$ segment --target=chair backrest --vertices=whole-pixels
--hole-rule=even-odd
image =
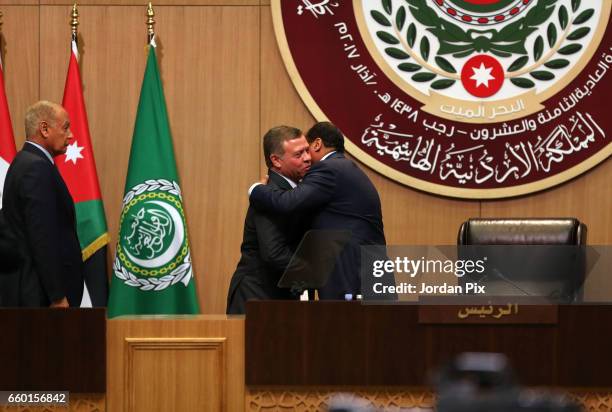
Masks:
[[[586,261],[586,226],[574,218],[473,218],[463,223],[459,229],[458,240],[458,256],[465,257],[475,253],[487,256],[487,275],[482,277],[492,284],[500,285],[503,291],[519,295],[546,297],[557,296],[551,301],[567,303],[581,299],[581,287],[585,279]]]
[[[461,225],[458,235],[458,245],[571,245],[582,246],[586,245],[586,226],[574,218],[472,218]]]

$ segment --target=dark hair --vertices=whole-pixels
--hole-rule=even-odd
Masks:
[[[263,148],[265,160],[267,167],[270,168],[273,166],[270,158],[271,154],[275,154],[281,157],[284,153],[283,142],[301,137],[303,133],[300,129],[288,126],[278,126],[269,130],[263,137]]]
[[[339,152],[344,152],[344,138],[342,132],[333,124],[329,122],[319,122],[310,128],[306,135],[307,142],[312,143],[317,138],[321,139],[325,147],[334,149]]]

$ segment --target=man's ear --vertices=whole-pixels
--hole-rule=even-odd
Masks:
[[[41,121],[39,124],[39,130],[41,135],[46,138],[48,136],[49,132],[49,125],[47,121]]]
[[[280,161],[281,157],[275,154],[271,154],[270,156],[270,160],[271,160],[273,166],[277,168],[281,168],[282,165]]]
[[[314,139],[311,145],[311,150],[317,152],[321,150],[323,146],[321,138],[318,138],[318,137]]]

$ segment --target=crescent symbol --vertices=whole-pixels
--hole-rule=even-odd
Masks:
[[[152,200],[144,203],[150,203],[155,204],[161,207],[170,215],[175,226],[175,233],[171,243],[165,252],[156,258],[147,260],[134,257],[128,250],[124,248],[125,252],[129,258],[131,260],[138,265],[145,268],[153,268],[163,266],[172,260],[179,252],[184,240],[185,235],[184,231],[183,222],[181,217],[177,210],[166,203],[156,200]]]

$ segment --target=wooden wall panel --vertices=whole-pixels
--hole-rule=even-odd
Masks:
[[[306,130],[315,122],[292,85],[277,48],[268,0],[198,0],[186,6],[184,0],[163,0],[156,5],[158,52],[178,166],[183,188],[200,302],[204,313],[224,313],[227,287],[238,260],[244,219],[248,203],[245,191],[266,170],[261,150],[261,137],[269,128],[279,124],[290,124]],[[81,72],[101,187],[114,248],[134,121],[145,62],[145,6],[134,0],[84,0],[80,6]],[[612,161],[608,160],[592,171],[563,185],[538,194],[502,201],[463,201],[429,195],[398,184],[361,165],[376,186],[381,196],[387,240],[389,244],[453,244],[460,223],[471,216],[576,216],[589,224],[589,243],[612,243],[612,192],[608,186],[612,171]],[[39,98],[61,101],[69,54],[70,29],[68,24],[71,0],[0,0],[0,9],[5,13],[3,30],[6,41],[5,74],[7,93],[18,146],[23,142],[23,116],[26,107]]]
[[[253,180],[258,177],[259,125],[259,7],[183,7],[179,8],[162,8],[158,24],[172,30],[159,34],[164,46],[163,72],[176,152],[184,191],[201,306],[205,313],[225,313],[228,284],[238,261],[245,213],[248,203],[246,191]]]
[[[588,228],[587,244],[612,244],[612,190],[610,184],[612,177],[612,160],[610,158],[588,172],[564,184],[539,193],[507,200],[482,202],[482,217],[489,217],[496,216],[503,217],[576,217],[586,224]]]
[[[262,0],[161,0],[159,1],[152,2],[154,7],[163,6],[240,6],[258,6]],[[149,2],[138,0],[83,0],[78,2],[79,5],[118,5],[123,6],[130,5],[144,7]],[[72,6],[73,1],[69,0],[39,0],[41,5],[59,5]],[[31,0],[16,0],[19,1],[33,1]]]
[[[259,149],[260,167],[263,174],[267,169],[261,146],[261,140],[266,131],[273,127],[282,124],[297,127],[306,132],[315,120],[301,100],[294,87],[283,63],[277,44],[274,32],[270,7],[262,7],[261,18],[261,99]]]
[[[479,215],[479,201],[456,200],[427,194],[401,185],[362,165],[378,189],[381,197],[386,238],[388,244],[400,245],[404,244],[421,245],[434,245],[455,244],[460,224],[467,219]]]
[[[39,5],[39,0],[0,0],[0,7],[5,8],[3,7],[17,5],[24,6],[28,5],[37,6]]]
[[[39,8],[35,6],[25,6],[12,5],[8,6],[0,6],[0,10],[3,14],[3,20],[2,31],[4,47],[3,61],[5,86],[17,148],[19,150],[25,140],[24,124],[25,110],[29,105],[37,100],[39,92]]]

